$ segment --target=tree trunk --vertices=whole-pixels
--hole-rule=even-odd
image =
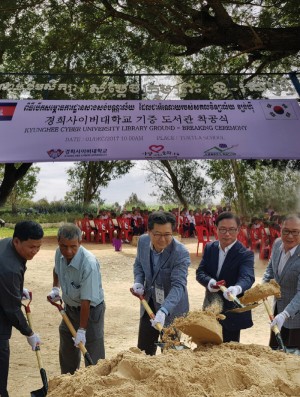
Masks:
[[[188,204],[184,196],[183,196],[178,183],[178,180],[171,167],[168,160],[161,160],[161,162],[168,172],[172,181],[172,186],[179,200],[183,207],[188,207]]]
[[[240,168],[239,164],[236,159],[231,159],[230,161],[232,168],[234,176],[234,183],[236,188],[237,194],[237,212],[239,216],[245,217],[247,214],[247,205],[244,193],[243,184],[243,176],[240,170]]]
[[[6,202],[14,187],[17,182],[25,176],[30,167],[31,167],[32,163],[22,163],[17,169],[14,163],[8,163],[6,164],[5,165],[4,175],[0,188],[0,207],[5,205]]]

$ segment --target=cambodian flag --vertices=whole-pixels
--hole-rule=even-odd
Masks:
[[[8,121],[12,120],[17,103],[13,102],[0,102],[0,121]]]

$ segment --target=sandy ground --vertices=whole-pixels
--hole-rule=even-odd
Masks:
[[[106,358],[111,359],[120,352],[136,346],[137,338],[139,311],[139,301],[129,291],[133,281],[132,269],[136,252],[136,247],[124,244],[122,252],[115,252],[111,245],[87,243],[83,245],[93,252],[100,261],[106,305],[105,334]],[[60,374],[58,358],[58,326],[61,320],[60,314],[56,308],[47,302],[46,297],[52,287],[52,274],[54,253],[56,248],[56,240],[48,238],[44,242],[40,251],[33,260],[27,263],[27,270],[25,278],[25,287],[33,291],[33,299],[31,306],[33,325],[34,330],[41,335],[43,343],[41,350],[43,365],[49,379]],[[24,397],[29,396],[31,391],[41,388],[42,385],[35,353],[31,351],[26,339],[18,331],[14,330],[11,342],[11,357],[9,379],[9,388],[10,397]],[[269,337],[269,323],[267,314],[263,305],[259,305],[253,312],[254,327],[242,332],[241,341],[244,344],[258,344],[267,346]],[[201,257],[196,257],[197,239],[184,239],[183,241],[190,253],[192,264],[189,270],[188,283],[191,310],[201,309],[205,289],[195,280],[195,273]],[[255,270],[256,274],[256,283],[260,283],[267,262],[259,260],[256,254]]]

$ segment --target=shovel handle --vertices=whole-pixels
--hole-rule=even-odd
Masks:
[[[275,325],[271,327],[271,328],[274,333],[278,344],[282,350],[286,352],[286,348],[283,342],[280,331],[277,325]],[[265,298],[264,297],[263,302],[269,317],[270,321],[272,321],[274,320],[274,316],[270,307],[268,300]]]
[[[69,330],[73,337],[76,337],[76,331],[74,327],[66,313],[62,306],[62,300],[61,303],[53,302],[49,296],[48,295],[47,299],[51,304],[57,307],[61,315]],[[94,365],[93,361],[90,355],[82,342],[81,341],[78,345],[78,346],[85,358],[90,365]]]
[[[239,299],[232,294],[230,293],[228,293],[229,299],[233,302],[240,308],[244,308],[245,306],[242,304],[241,303]],[[221,285],[219,285],[220,290],[223,292],[228,292],[228,290],[225,286]]]
[[[35,351],[37,359],[41,377],[43,385],[43,392],[47,394],[48,388],[48,381],[45,369],[43,368],[43,364],[40,351],[40,347],[36,345]],[[23,306],[25,309],[25,311],[28,323],[32,331],[33,327],[31,313],[30,304],[32,300],[32,293],[33,292],[29,291],[30,299],[27,305],[23,304]]]
[[[141,303],[151,319],[154,319],[155,317],[155,315],[148,303],[145,299],[144,296],[140,295],[135,293],[131,287],[130,290],[130,291],[132,294],[140,299]],[[161,333],[163,330],[163,328],[161,324],[160,323],[156,323],[155,328]]]

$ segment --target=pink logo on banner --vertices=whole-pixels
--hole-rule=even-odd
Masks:
[[[48,151],[47,152],[50,158],[51,157],[53,159],[55,159],[61,156],[61,155],[64,151],[60,149],[55,149],[57,150],[52,149]]]
[[[149,149],[154,152],[157,153],[158,153],[164,149],[164,146],[162,145],[152,145],[148,147],[150,148]]]

